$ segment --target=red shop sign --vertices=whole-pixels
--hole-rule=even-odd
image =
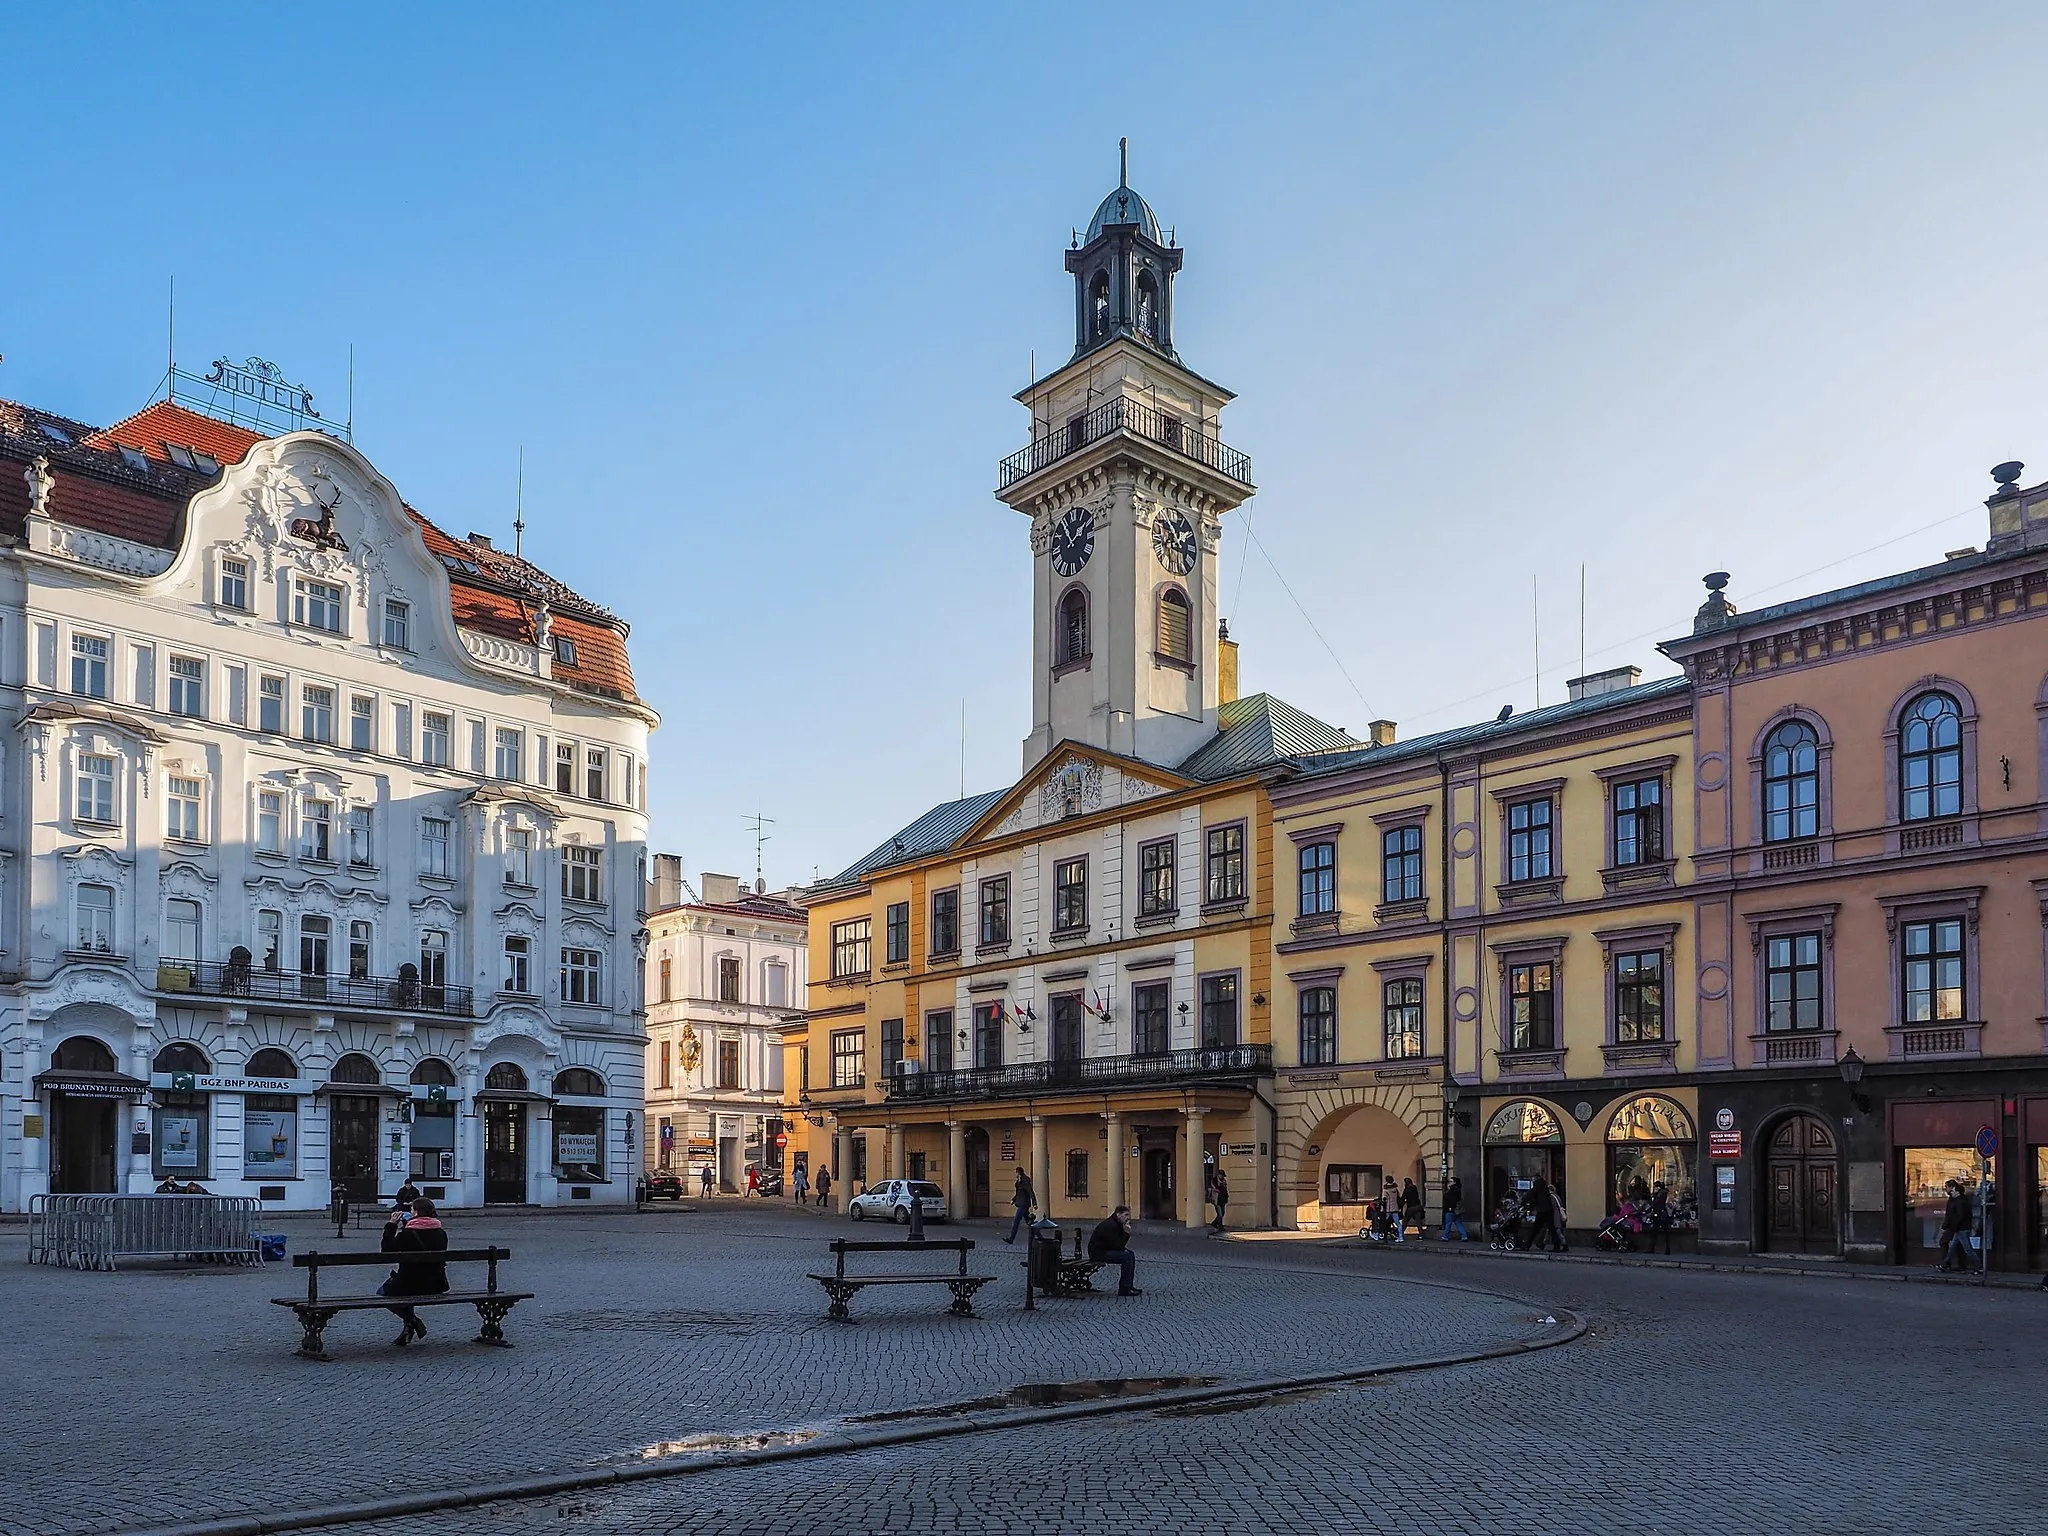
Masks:
[[[1733,1131],[1709,1131],[1709,1154],[1712,1159],[1739,1159],[1742,1155],[1742,1142],[1743,1134],[1739,1129]]]

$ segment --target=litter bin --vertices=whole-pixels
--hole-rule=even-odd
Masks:
[[[1049,1218],[1042,1218],[1030,1226],[1029,1252],[1030,1282],[1041,1295],[1052,1295],[1059,1290],[1060,1250],[1060,1228]]]

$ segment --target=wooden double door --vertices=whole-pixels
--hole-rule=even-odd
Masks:
[[[1838,1152],[1834,1134],[1823,1120],[1808,1114],[1795,1114],[1779,1124],[1770,1137],[1765,1160],[1765,1246],[1769,1251],[1826,1254],[1839,1252]]]

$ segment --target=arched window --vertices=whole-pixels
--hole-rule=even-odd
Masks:
[[[557,1096],[572,1097],[605,1097],[606,1089],[603,1080],[598,1074],[587,1069],[571,1068],[558,1074],[554,1082],[554,1091]]]
[[[111,1073],[119,1070],[114,1051],[102,1042],[89,1036],[74,1036],[60,1043],[52,1053],[51,1064],[53,1069],[65,1071]]]
[[[1675,1210],[1684,1211],[1696,1205],[1696,1133],[1692,1117],[1682,1106],[1667,1098],[1648,1095],[1625,1101],[1611,1116],[1606,1134],[1609,1187],[1615,1206],[1627,1201],[1648,1203],[1656,1186],[1662,1183]]]
[[[485,1081],[485,1087],[489,1089],[512,1090],[525,1090],[528,1086],[527,1074],[514,1063],[502,1062],[490,1068]]]
[[[1563,1140],[1561,1129],[1555,1115],[1544,1105],[1535,1101],[1525,1100],[1506,1105],[1494,1114],[1486,1128],[1485,1139],[1488,1144],[1561,1144]]]
[[[1814,837],[1818,831],[1819,780],[1818,763],[1818,737],[1811,726],[1795,719],[1777,727],[1767,739],[1763,753],[1763,791],[1764,841],[1773,843]]]
[[[381,1075],[374,1060],[363,1053],[350,1053],[342,1056],[334,1064],[330,1073],[330,1081],[347,1084],[373,1085],[381,1082]]]
[[[1158,601],[1157,646],[1161,656],[1184,663],[1192,661],[1192,632],[1189,604],[1186,596],[1178,587],[1169,587],[1162,591]]]
[[[257,1051],[250,1056],[243,1073],[248,1077],[290,1079],[297,1077],[297,1067],[292,1057],[284,1051],[276,1048],[266,1048]]]
[[[1158,340],[1158,306],[1156,285],[1150,273],[1141,273],[1137,282],[1137,328],[1140,334],[1150,340]]]
[[[1962,809],[1962,783],[1961,711],[1955,699],[1946,693],[1930,692],[1916,698],[1901,717],[1900,748],[1900,815],[1902,821],[1917,821],[1959,815]]]
[[[447,1064],[435,1058],[423,1058],[410,1073],[410,1082],[415,1085],[430,1086],[453,1086],[456,1082],[455,1074]]]
[[[1090,654],[1088,603],[1086,591],[1078,587],[1069,591],[1061,601],[1059,611],[1058,662],[1064,664],[1086,660]]]
[[[185,1073],[204,1074],[210,1071],[208,1059],[197,1046],[187,1043],[174,1043],[160,1048],[152,1062],[152,1071],[158,1073]]]
[[[1110,327],[1110,281],[1107,272],[1098,272],[1090,288],[1090,323],[1092,335],[1099,338],[1107,335]]]

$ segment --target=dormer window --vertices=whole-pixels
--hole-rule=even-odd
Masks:
[[[127,445],[118,445],[117,452],[124,466],[133,471],[146,474],[149,468],[148,460],[141,451]]]
[[[54,443],[65,446],[73,445],[74,440],[71,434],[65,429],[51,422],[45,421],[38,423],[39,429],[44,436]]]
[[[178,467],[188,470],[196,470],[197,466],[191,449],[182,445],[166,443],[166,453],[171,462]]]
[[[578,665],[576,648],[573,640],[565,636],[555,636],[552,641],[555,660],[565,666],[574,667]]]

